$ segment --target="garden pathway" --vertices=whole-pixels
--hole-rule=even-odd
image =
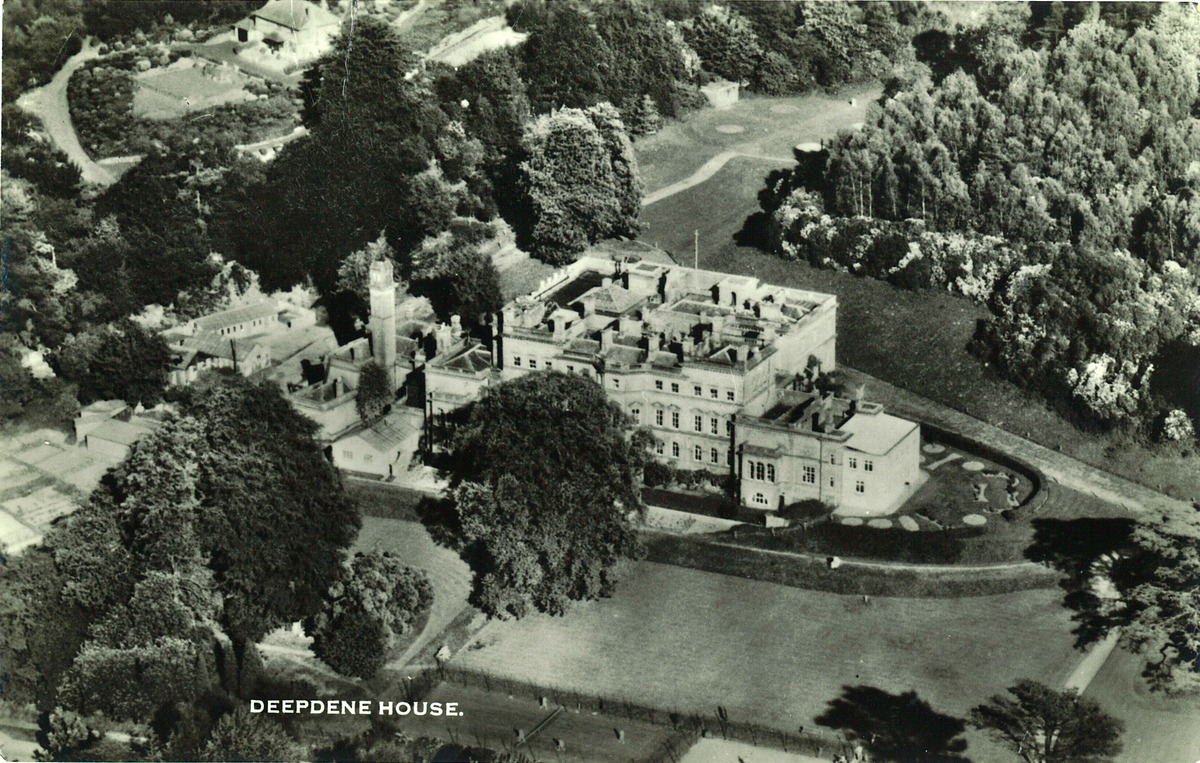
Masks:
[[[645,196],[642,201],[642,207],[648,206],[706,181],[712,177],[728,162],[736,157],[743,157],[772,162],[781,165],[793,165],[796,161],[795,157],[789,157],[767,156],[750,151],[752,144],[743,146],[721,152],[708,161],[689,177],[681,181],[671,184]]]
[[[858,370],[842,366],[849,385],[868,384],[871,399],[884,403],[893,412],[945,428],[1036,465],[1050,479],[1069,488],[1136,512],[1191,512],[1192,508],[1186,503],[1087,464],[930,400],[916,393],[897,387]]]
[[[85,63],[99,57],[99,45],[90,37],[78,53],[69,58],[48,84],[25,93],[17,99],[17,104],[23,109],[41,120],[50,138],[80,170],[83,181],[108,186],[116,181],[116,176],[106,168],[94,162],[81,145],[70,116],[67,92],[67,85],[71,75]]]

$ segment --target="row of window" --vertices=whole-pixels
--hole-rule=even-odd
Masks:
[[[769,501],[764,494],[760,492],[757,492],[752,495],[751,501],[752,503],[763,506],[769,505]],[[865,493],[865,484],[861,481],[857,481],[855,484],[855,489],[857,493]]]
[[[538,361],[535,357],[527,359],[527,365],[523,365],[523,360],[521,356],[513,355],[512,360],[513,367],[527,367],[534,370],[538,369]],[[720,395],[718,388],[709,387],[709,397],[714,400],[719,399]],[[736,401],[736,393],[732,390],[725,390],[725,399],[729,402]],[[693,392],[694,396],[702,397],[704,388],[699,385],[693,385]],[[611,385],[613,389],[621,389],[621,380],[617,378],[611,378]],[[680,390],[680,385],[677,381],[670,384],[672,393],[678,394]],[[660,391],[664,390],[664,381],[655,379],[655,388]],[[542,367],[549,370],[553,368],[551,360],[545,360]],[[566,369],[568,373],[575,373],[575,367],[569,364]],[[583,368],[583,373],[587,376],[587,369]]]
[[[760,481],[775,482],[776,478],[775,468],[774,464],[754,461],[746,461],[746,478]]]
[[[721,419],[717,417],[707,417],[707,433],[711,435],[721,435]],[[692,428],[696,433],[706,433],[706,420],[704,416],[696,414],[692,418]],[[660,408],[654,410],[654,426],[666,428],[667,412]],[[670,412],[670,427],[676,429],[681,429],[681,416],[679,412]],[[637,407],[631,407],[630,412],[635,425],[641,425],[641,409]],[[733,433],[733,424],[732,419],[725,419],[724,433],[727,437]]]
[[[704,386],[692,384],[692,395],[698,397],[704,397]],[[708,387],[708,394],[710,399],[720,399],[720,391],[715,387]],[[674,394],[681,394],[681,386],[679,382],[670,382],[670,392]],[[725,400],[729,402],[734,402],[737,396],[733,390],[725,390]],[[660,379],[655,379],[655,389],[659,391],[665,391],[665,382]]]
[[[681,457],[682,448],[678,442],[672,442],[668,445],[659,440],[655,446],[655,450],[658,455],[666,455],[669,447],[670,457],[677,459]],[[710,448],[707,452],[709,463],[716,465],[729,460],[729,456],[723,451],[716,448]],[[705,449],[700,445],[694,445],[692,449],[692,459],[697,462],[705,462]]]
[[[863,470],[869,472],[873,471],[873,461],[868,459],[863,459]],[[850,469],[857,469],[858,465],[857,458],[853,457],[848,457],[848,465]],[[831,457],[831,464],[832,462],[832,455]]]

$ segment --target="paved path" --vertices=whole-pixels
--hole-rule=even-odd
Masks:
[[[67,94],[67,85],[71,75],[85,63],[99,57],[99,46],[91,38],[84,43],[79,53],[72,56],[45,86],[26,92],[16,101],[20,107],[41,120],[50,138],[80,170],[83,181],[108,186],[116,181],[116,176],[106,168],[94,162],[82,147],[70,116]]]
[[[1192,512],[1190,505],[1141,485],[1114,475],[962,413],[900,388],[857,370],[841,366],[851,387],[864,382],[867,386],[869,398],[883,403],[893,412],[943,427],[1034,464],[1050,479],[1073,490],[1091,495],[1134,512]]]
[[[761,154],[750,152],[740,147],[722,152],[709,160],[694,173],[684,180],[671,184],[645,196],[642,201],[642,206],[645,207],[706,181],[715,175],[727,162],[736,157],[750,158],[773,162],[782,165],[793,165],[797,160],[793,157],[765,156]]]
[[[1064,689],[1075,689],[1081,694],[1085,691],[1107,660],[1117,645],[1120,635],[1119,631],[1114,630],[1104,639],[1093,646],[1083,658],[1064,683]]]
[[[365,517],[355,550],[376,548],[393,552],[407,565],[426,571],[433,587],[434,599],[425,628],[401,656],[388,662],[388,668],[398,669],[410,661],[441,634],[467,605],[472,576],[469,568],[455,552],[435,544],[424,527],[420,523]]]
[[[417,15],[421,13],[432,4],[432,0],[420,0],[415,6],[408,10],[401,12],[391,23],[394,29],[399,30],[407,26]]]

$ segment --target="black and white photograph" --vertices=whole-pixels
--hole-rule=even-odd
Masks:
[[[1200,3],[1025,0],[2,0],[0,155],[0,761],[419,763],[1198,763],[1200,745]]]

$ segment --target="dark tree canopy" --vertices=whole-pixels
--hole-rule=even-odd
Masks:
[[[997,695],[971,711],[970,720],[972,725],[988,732],[997,742],[1011,750],[1025,763],[1104,763],[1120,753],[1122,748],[1120,737],[1124,729],[1123,722],[1105,713],[1096,702],[1070,690],[1059,692],[1032,680],[1021,680],[1008,689],[1008,695]]]
[[[355,401],[358,413],[363,423],[371,424],[385,414],[387,409],[395,400],[395,391],[391,384],[388,371],[376,362],[372,361],[364,365],[360,372],[358,388]]]
[[[273,383],[254,384],[239,377],[212,376],[182,395],[179,416],[133,446],[129,457],[107,474],[86,504],[53,530],[47,542],[49,552],[32,552],[19,558],[9,573],[16,584],[0,613],[16,634],[29,633],[25,618],[42,613],[49,644],[41,636],[6,642],[5,650],[28,651],[33,672],[18,678],[39,700],[86,712],[103,711],[110,717],[144,721],[162,706],[190,701],[217,683],[236,693],[250,690],[251,645],[270,630],[317,612],[329,583],[340,575],[345,552],[361,522],[336,473],[312,438],[316,426],[295,412]],[[222,633],[233,642],[235,661],[219,671],[214,638]]]
[[[613,52],[593,27],[588,14],[574,3],[547,3],[544,17],[530,27],[529,37],[523,47],[524,65],[522,72],[528,87],[529,97],[535,111],[541,113],[563,108],[587,108],[605,99],[608,92],[607,80],[612,70]]]
[[[469,409],[467,420],[455,437],[451,465],[457,513],[466,556],[476,572],[475,600],[488,614],[521,616],[533,609],[558,614],[572,601],[607,595],[614,582],[614,565],[636,553],[637,542],[624,513],[641,505],[635,484],[646,454],[630,441],[628,419],[596,383],[586,378],[547,372],[527,375],[495,387]]]
[[[419,616],[427,612],[432,603],[432,588],[425,573],[405,566],[396,558],[385,552],[360,553],[346,564],[344,575],[327,590],[322,610],[305,622],[306,632],[313,637],[313,653],[341,674],[370,679],[382,668],[397,637],[410,633]]]
[[[528,219],[519,221],[518,232],[536,256],[554,264],[564,264],[592,244],[604,238],[636,233],[644,188],[630,140],[617,111],[609,104],[603,103],[585,110],[566,109],[541,117],[527,128],[523,143],[528,157],[522,165],[524,196],[527,200]]]
[[[85,332],[70,337],[50,359],[62,378],[79,385],[83,404],[104,399],[121,399],[132,405],[154,406],[160,401],[167,381],[167,369],[172,354],[162,338],[127,319],[113,326]]]

